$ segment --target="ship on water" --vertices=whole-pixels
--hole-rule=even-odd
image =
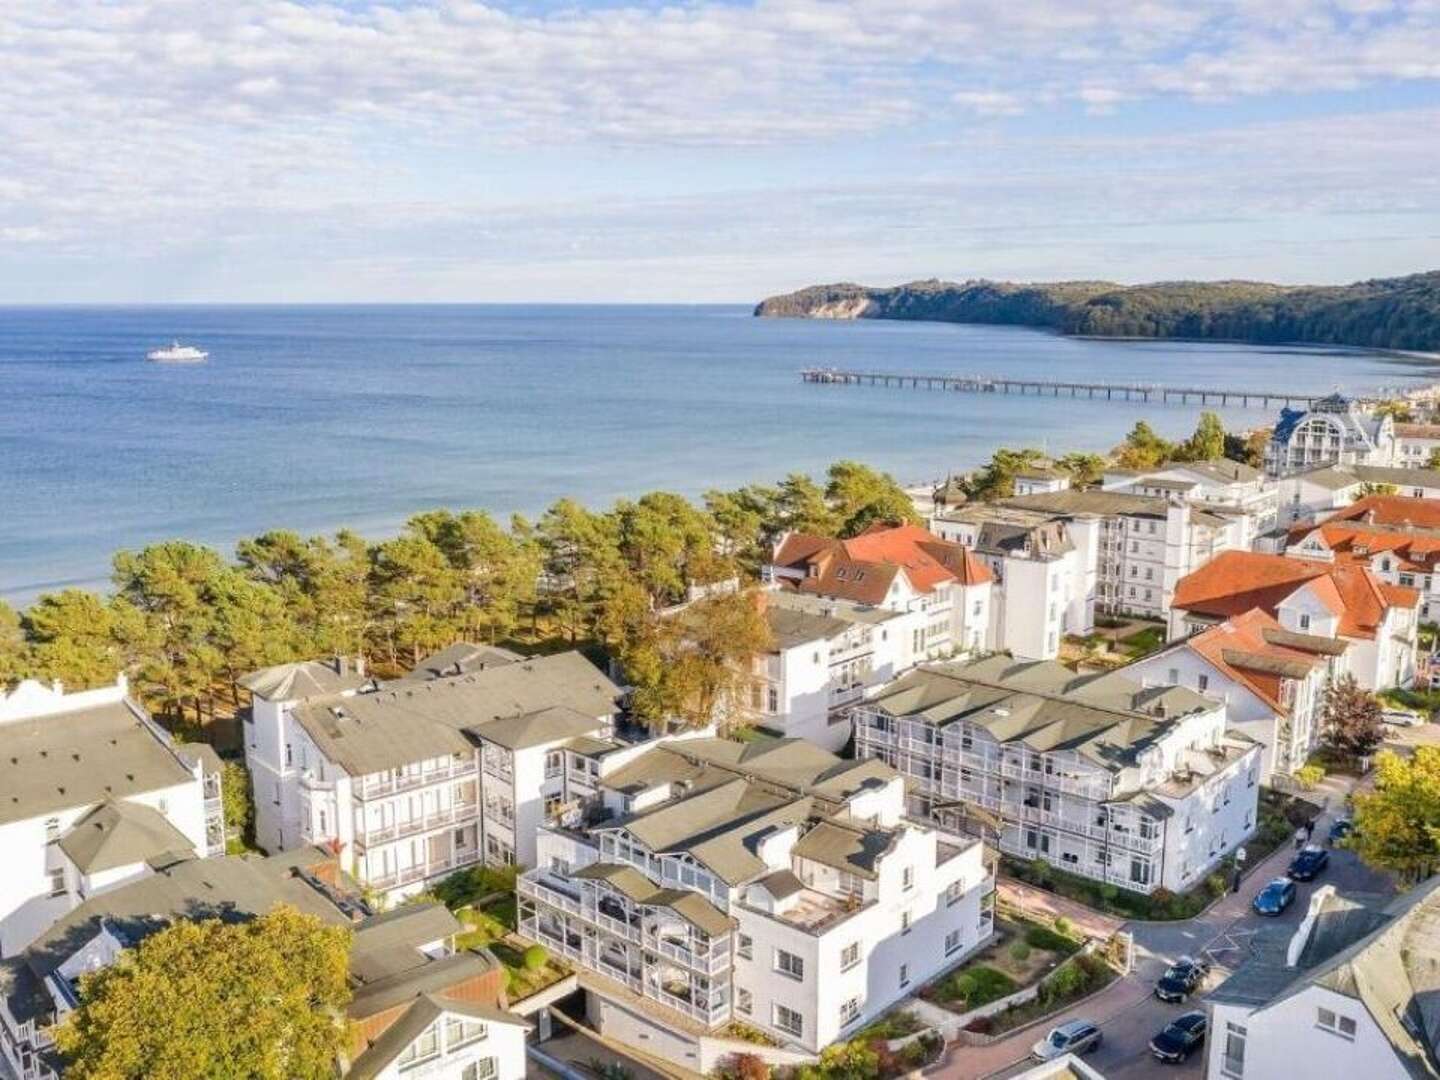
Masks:
[[[146,359],[153,362],[170,363],[199,363],[205,361],[208,357],[208,352],[187,345],[183,346],[174,340],[170,347],[156,349],[149,352]]]

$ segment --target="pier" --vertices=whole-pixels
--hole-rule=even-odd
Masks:
[[[1188,403],[1272,407],[1283,405],[1307,405],[1325,395],[1276,390],[1235,389],[1118,382],[1094,382],[1004,377],[980,375],[958,376],[811,368],[800,372],[804,382],[824,384],[864,385],[953,391],[957,392],[1009,394],[1184,404]]]

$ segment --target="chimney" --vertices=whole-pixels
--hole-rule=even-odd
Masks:
[[[337,675],[343,677],[349,674],[349,659],[343,655],[337,654],[334,658],[334,665]]]

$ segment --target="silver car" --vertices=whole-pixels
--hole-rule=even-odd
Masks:
[[[1067,1054],[1083,1054],[1100,1047],[1102,1034],[1098,1024],[1087,1020],[1073,1020],[1060,1025],[1050,1031],[1044,1039],[1034,1044],[1031,1053],[1032,1057],[1040,1061],[1049,1061]]]

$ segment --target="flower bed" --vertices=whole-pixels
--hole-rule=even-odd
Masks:
[[[1001,918],[995,923],[995,938],[984,950],[964,966],[922,989],[919,996],[958,1013],[964,1013],[1006,997],[1044,978],[1080,947],[1080,942],[1067,934],[1028,920]]]
[[[1088,953],[1082,953],[1070,958],[1039,984],[1038,992],[1032,999],[1012,1005],[992,1015],[978,1018],[967,1025],[967,1030],[992,1037],[1018,1029],[1063,1009],[1072,1003],[1105,987],[1119,974],[1099,956]]]

